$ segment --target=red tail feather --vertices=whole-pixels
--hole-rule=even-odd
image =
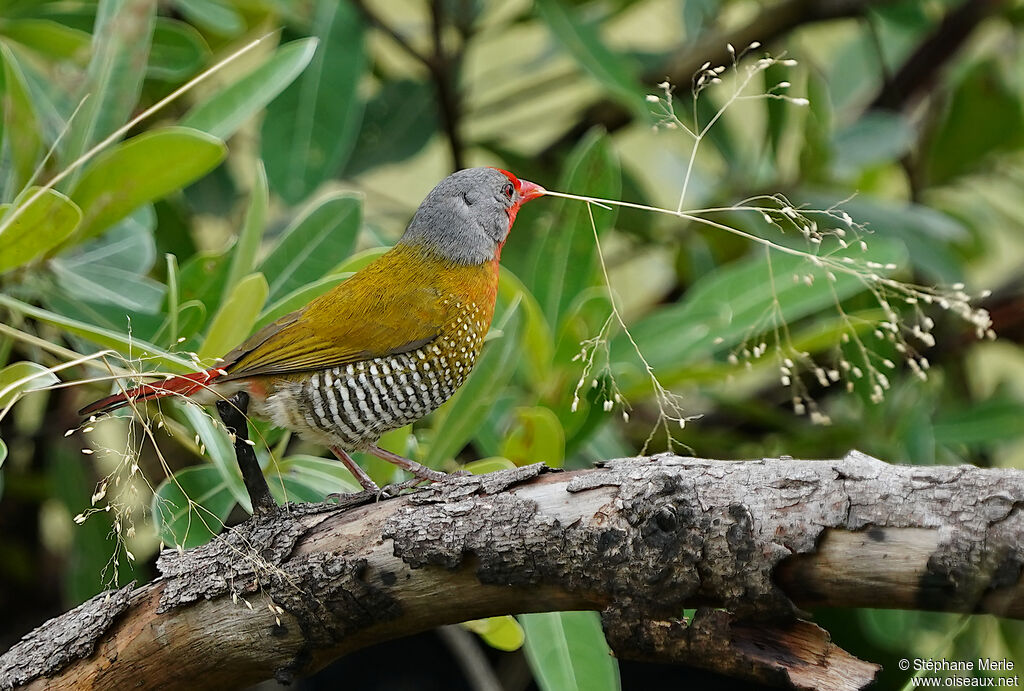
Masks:
[[[94,402],[86,406],[79,411],[79,415],[89,415],[100,412],[109,412],[127,404],[130,400],[139,401],[145,401],[177,394],[189,396],[201,390],[211,382],[225,374],[223,370],[215,367],[205,371],[187,375],[173,377],[160,382],[144,384],[122,393],[112,395]]]

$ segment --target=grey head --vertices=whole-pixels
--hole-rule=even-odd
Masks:
[[[497,258],[510,230],[521,204],[544,194],[544,189],[538,185],[517,178],[510,173],[494,168],[478,167],[458,171],[445,178],[428,194],[415,213],[400,243],[422,247],[443,258],[462,265],[479,265]]]

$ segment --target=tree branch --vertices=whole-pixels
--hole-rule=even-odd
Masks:
[[[537,465],[480,476],[457,477],[414,494],[370,504],[362,494],[341,505],[298,505],[259,514],[207,545],[184,553],[163,552],[157,565],[163,576],[144,587],[107,593],[43,625],[0,658],[0,687],[184,688],[238,686],[272,676],[285,680],[309,673],[358,648],[446,624],[505,613],[576,609],[601,610],[610,641],[619,656],[676,661],[799,688],[855,689],[867,686],[877,669],[835,648],[824,631],[798,618],[801,606],[900,607],[997,614],[1024,619],[1024,471],[975,468],[893,466],[852,451],[845,459],[826,461],[765,460],[724,462],[670,456],[619,460],[591,470],[551,473]],[[686,606],[724,608],[722,613],[703,611],[689,624],[678,619]]]

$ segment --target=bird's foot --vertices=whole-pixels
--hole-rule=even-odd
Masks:
[[[376,446],[369,446],[366,450],[370,453],[411,473],[420,481],[438,482],[449,476],[446,473],[429,468],[415,461],[408,459]]]
[[[347,452],[339,447],[331,447],[331,450],[356,479],[365,491],[375,492],[380,493],[381,489],[370,477],[351,457]]]

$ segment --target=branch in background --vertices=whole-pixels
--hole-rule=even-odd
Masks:
[[[711,33],[668,59],[664,65],[643,75],[642,80],[645,84],[653,84],[666,79],[674,84],[689,84],[695,72],[707,61],[717,64],[729,64],[732,58],[726,47],[728,43],[740,49],[755,41],[767,46],[802,25],[842,18],[861,16],[867,8],[892,0],[784,0],[770,5],[743,27]],[[631,112],[610,99],[603,99],[586,108],[574,126],[539,154],[545,160],[553,160],[582,137],[592,127],[598,126],[610,132],[628,125],[633,120]]]
[[[484,475],[452,478],[414,494],[370,504],[360,495],[343,505],[298,505],[259,514],[202,548],[160,555],[160,579],[136,590],[104,595],[42,626],[0,658],[0,689],[16,686],[207,688],[242,685],[273,676],[285,681],[309,673],[358,648],[459,621],[526,611],[586,609],[602,611],[612,645],[622,656],[672,661],[800,688],[863,689],[876,670],[836,648],[825,632],[797,618],[801,606],[909,608],[992,613],[1024,619],[1024,471],[953,467],[892,466],[853,451],[845,459],[825,461],[766,460],[727,462],[668,456],[616,460],[592,470],[550,473],[538,465]],[[724,614],[703,612],[688,625],[677,618],[692,606],[728,609]],[[88,628],[81,621],[83,609],[106,625]],[[58,646],[75,654],[60,658],[52,632],[65,631]]]
[[[900,111],[912,104],[918,95],[933,84],[939,72],[954,56],[982,21],[1008,5],[1007,0],[966,0],[957,8],[947,13],[935,31],[922,42],[884,86],[872,102],[868,109]]]
[[[444,49],[443,36],[445,21],[443,0],[431,1],[431,22],[432,52],[428,54],[420,52],[399,32],[380,17],[362,0],[351,0],[370,25],[382,31],[409,55],[426,67],[434,83],[442,122],[447,136],[451,153],[453,169],[463,169],[465,147],[460,133],[461,105],[457,83],[464,48],[471,29],[468,25],[456,18],[455,26],[462,40],[458,51],[451,55]]]

